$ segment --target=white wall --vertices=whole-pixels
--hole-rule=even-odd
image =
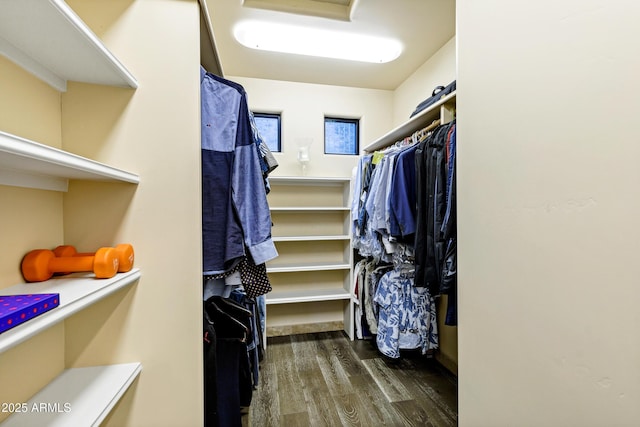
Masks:
[[[302,172],[297,157],[299,142],[304,139],[312,139],[308,176],[349,177],[359,156],[335,155],[324,155],[324,119],[325,115],[360,119],[360,147],[364,147],[371,141],[387,132],[392,126],[391,108],[393,95],[391,91],[311,84],[227,76],[225,77],[243,85],[248,95],[249,106],[253,111],[282,113],[282,153],[274,153],[280,166],[273,172],[274,176],[299,176]]]
[[[457,0],[458,99],[459,367],[459,418],[461,426],[640,426],[640,293],[638,261],[640,234],[640,143],[640,129],[637,125],[640,58],[638,51],[640,3],[620,0],[543,0],[532,2]]]
[[[427,98],[430,97],[435,87],[447,85],[456,79],[456,48],[455,37],[453,37],[422,65],[394,91],[393,104],[393,125],[397,126],[409,119],[410,115],[418,104]]]

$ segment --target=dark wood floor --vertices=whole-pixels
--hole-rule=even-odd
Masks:
[[[350,341],[342,332],[314,333],[269,338],[265,358],[261,364],[259,388],[254,392],[252,402],[247,414],[243,416],[243,426],[296,426],[431,426],[436,427],[457,425],[457,387],[455,378],[434,361],[416,354],[405,354],[398,362],[384,358],[370,341]]]

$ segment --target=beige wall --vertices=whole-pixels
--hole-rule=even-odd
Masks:
[[[303,173],[297,159],[300,140],[311,139],[310,154],[310,162],[307,171],[309,176],[350,177],[353,168],[357,163],[357,156],[331,155],[324,155],[324,119],[325,115],[360,119],[360,148],[391,129],[391,119],[390,111],[392,99],[392,91],[278,81],[228,76],[226,77],[243,85],[248,94],[249,105],[252,110],[262,112],[277,112],[282,114],[282,152],[275,155],[280,165],[273,174],[279,176],[298,176]]]
[[[196,2],[160,0],[111,2],[76,0],[69,2],[137,78],[140,86],[136,91],[82,84],[71,84],[63,97],[63,148],[139,173],[141,182],[138,186],[74,182],[64,200],[65,242],[76,244],[82,249],[110,243],[129,242],[135,246],[137,266],[141,268],[142,277],[136,285],[103,301],[95,307],[72,317],[66,323],[66,363],[71,366],[137,361],[142,362],[143,370],[137,383],[114,412],[107,424],[115,426],[201,426],[203,413],[202,381],[201,312],[202,302],[199,85],[199,14]]]
[[[421,66],[394,91],[393,100],[393,127],[397,126],[408,120],[411,114],[419,103],[431,96],[435,87],[447,85],[456,79],[456,49],[455,36],[444,45],[430,58]]]
[[[139,378],[117,406],[105,425],[119,426],[202,426],[203,411],[201,325],[201,215],[199,119],[199,14],[196,1],[150,0],[99,1],[73,0],[69,4],[137,78],[141,87],[135,90],[70,83],[68,92],[60,94],[0,57],[0,129],[36,140],[140,174],[140,185],[71,182],[68,194],[0,186],[0,230],[4,244],[0,266],[0,288],[20,282],[19,265],[23,253],[35,247],[53,247],[63,242],[85,250],[121,242],[132,242],[136,251],[136,263],[143,275],[138,283],[117,293],[0,356],[0,402],[23,402],[65,367],[140,361],[144,368]]]
[[[4,186],[0,185],[0,234],[2,241],[0,261],[0,290],[22,282],[19,263],[26,252],[35,248],[54,246],[63,241],[62,193]],[[0,130],[9,133],[57,147],[61,146],[60,94],[50,87],[4,58],[0,58]],[[0,354],[0,402],[23,402],[62,371],[64,367],[64,328],[59,325],[30,340]],[[0,412],[0,422],[9,414]]]
[[[546,0],[531,2],[457,0],[459,146],[458,151],[459,309],[459,418],[461,426],[640,426],[640,359],[638,257],[640,202],[640,143],[640,129],[637,125],[640,58],[637,54],[639,3],[626,1],[564,1]]]

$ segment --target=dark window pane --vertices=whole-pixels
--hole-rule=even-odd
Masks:
[[[336,154],[357,155],[359,149],[358,145],[359,123],[359,119],[350,119],[325,117],[325,154]]]
[[[280,114],[254,113],[254,116],[257,128],[260,135],[263,140],[272,152],[281,152],[281,133]]]

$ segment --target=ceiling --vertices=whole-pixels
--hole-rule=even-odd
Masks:
[[[218,55],[225,76],[234,76],[392,90],[396,88],[440,48],[455,35],[455,0],[206,0],[211,20]],[[308,26],[399,39],[405,47],[399,58],[388,63],[377,64],[260,51],[244,47],[233,38],[233,28],[236,23],[249,19]]]

